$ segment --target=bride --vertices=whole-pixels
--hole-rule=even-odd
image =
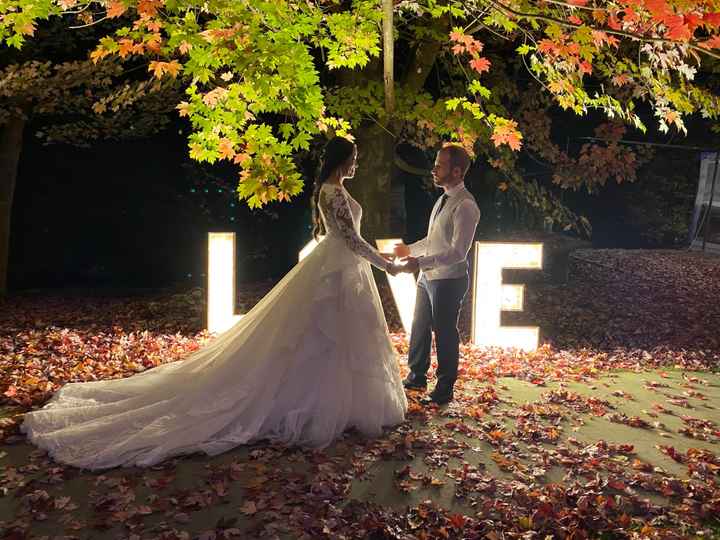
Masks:
[[[315,234],[326,234],[312,253],[296,265],[239,323],[184,360],[165,364],[125,379],[69,383],[58,390],[44,407],[26,414],[21,429],[35,445],[47,450],[56,461],[88,469],[102,469],[117,466],[150,466],[171,457],[200,451],[213,456],[239,445],[262,439],[320,448],[327,446],[351,426],[368,436],[379,436],[383,427],[403,422],[407,403],[370,264],[392,273],[400,270],[359,236],[362,208],[346,191],[342,182],[355,174],[357,148],[345,138],[335,138],[328,143],[313,197]]]

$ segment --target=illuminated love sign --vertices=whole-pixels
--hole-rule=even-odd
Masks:
[[[394,276],[388,273],[386,273],[393,297],[405,332],[409,334],[411,330],[412,326],[416,297],[416,280],[414,275],[410,273],[399,273]],[[392,239],[380,239],[376,240],[376,244],[380,252],[385,253],[393,253],[393,249],[396,244],[402,242],[402,239],[394,238]]]
[[[472,306],[472,342],[477,345],[519,349],[530,351],[537,349],[539,338],[539,327],[501,327],[501,311],[523,311],[524,285],[502,284],[502,268],[542,269],[542,243],[495,243],[475,242],[475,250]],[[234,313],[236,271],[235,264],[235,233],[208,233],[208,300],[207,309],[208,331],[216,333],[224,332],[240,320],[242,316]],[[409,334],[412,325],[416,294],[416,281],[413,274],[401,273],[395,276],[387,274],[389,284],[405,331]],[[375,242],[381,252],[390,253],[399,239],[380,239]],[[318,243],[313,239],[298,253],[300,261],[312,252]]]
[[[218,333],[226,331],[241,319],[242,315],[235,315],[235,288],[236,278],[235,233],[209,233],[208,238],[207,328],[209,332]]]
[[[301,250],[298,255],[298,262],[302,261],[306,257],[313,251],[318,244],[325,236],[321,236],[319,241],[314,239],[314,238],[309,241]]]
[[[539,243],[494,243],[476,242],[474,265],[473,297],[472,342],[477,345],[519,349],[529,351],[537,350],[539,338],[539,327],[501,327],[501,311],[523,311],[524,285],[503,285],[502,280],[502,268],[515,269],[542,269],[543,244]]]

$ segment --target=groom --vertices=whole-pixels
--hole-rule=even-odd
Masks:
[[[480,216],[480,211],[473,196],[464,186],[464,177],[470,165],[469,155],[461,146],[447,145],[438,152],[432,173],[434,184],[445,191],[432,210],[426,238],[407,246],[403,242],[395,245],[395,256],[403,257],[406,264],[402,271],[414,272],[421,271],[417,285],[416,304],[411,334],[408,362],[411,371],[404,383],[405,388],[425,390],[427,383],[427,372],[430,366],[432,331],[435,331],[438,365],[436,387],[423,402],[442,405],[453,400],[453,387],[457,376],[459,353],[459,335],[457,326],[460,307],[469,285],[467,257]]]

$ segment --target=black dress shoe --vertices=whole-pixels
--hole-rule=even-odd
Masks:
[[[409,377],[403,381],[404,388],[414,390],[425,390],[427,385],[426,381],[423,381]]]
[[[434,391],[425,398],[420,401],[425,404],[430,404],[443,405],[448,403],[452,401],[454,397],[452,390],[448,392],[447,391],[443,392]]]

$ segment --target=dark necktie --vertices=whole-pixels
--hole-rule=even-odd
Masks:
[[[433,218],[433,221],[436,220],[443,208],[448,198],[448,196],[445,192],[441,197],[440,199],[440,203],[436,212]]]

